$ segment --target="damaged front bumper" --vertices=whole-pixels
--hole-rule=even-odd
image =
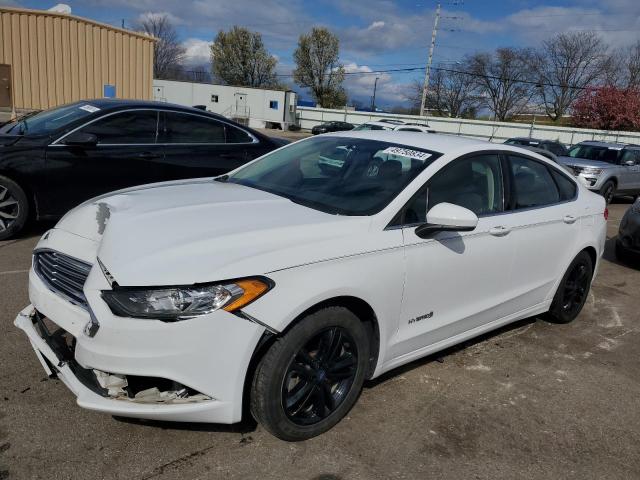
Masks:
[[[32,268],[29,273],[29,305],[15,318],[15,325],[25,332],[42,366],[49,375],[56,375],[77,397],[78,406],[120,416],[172,421],[234,423],[242,420],[243,392],[247,373],[252,356],[266,328],[255,322],[221,310],[180,322],[162,322],[157,320],[128,318],[114,315],[102,298],[101,292],[112,288],[96,262],[98,245],[95,241],[54,228],[40,240],[37,248],[72,252],[74,257],[93,266],[89,272],[83,287],[86,306],[74,304],[52,290]],[[86,328],[96,321],[100,328]]]
[[[119,416],[171,421],[233,423],[241,420],[245,379],[253,352],[265,331],[264,327],[221,310],[199,318],[172,324],[153,320],[142,320],[114,316],[100,297],[100,291],[109,287],[99,269],[93,268],[85,285],[85,294],[95,316],[100,321],[100,328],[94,337],[87,334],[84,327],[92,320],[88,311],[63,299],[49,289],[32,269],[29,276],[30,305],[19,313],[14,322],[27,336],[40,362],[48,375],[57,376],[77,397],[78,406]]]
[[[194,393],[184,386],[174,390],[160,390],[156,385],[133,393],[128,388],[126,375],[116,375],[84,367],[66,352],[61,343],[64,335],[58,330],[53,332],[43,333],[42,318],[31,304],[19,313],[14,322],[17,327],[24,331],[46,373],[51,377],[60,379],[77,397],[77,404],[84,408],[120,416],[161,420],[224,423],[233,423],[241,419],[234,411],[236,410],[231,402],[220,401],[198,392]],[[145,378],[149,385],[155,381],[151,378]]]

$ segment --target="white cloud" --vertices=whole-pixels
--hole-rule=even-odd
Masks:
[[[345,75],[345,80],[344,85],[349,97],[354,98],[368,102],[373,93],[376,76],[378,78],[376,90],[376,104],[387,103],[385,104],[404,102],[407,90],[407,86],[396,82],[390,74],[386,73],[371,73],[375,71],[370,66],[364,65],[359,65],[354,62],[349,62],[344,65],[345,73],[365,73],[361,75]]]
[[[208,64],[210,61],[210,47],[211,43],[207,41],[195,38],[189,38],[182,43],[182,45],[185,49],[185,63],[188,65],[197,65]]]

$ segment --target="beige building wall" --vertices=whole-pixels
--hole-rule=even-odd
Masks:
[[[151,99],[152,95],[154,38],[74,16],[44,11],[0,7],[0,65],[11,65],[11,96],[14,109],[44,109],[78,100],[103,97],[104,84],[116,85],[116,98]]]

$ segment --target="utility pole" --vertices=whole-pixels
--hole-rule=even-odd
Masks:
[[[441,9],[441,5],[439,2],[437,6],[432,34],[431,42],[429,50],[428,59],[425,74],[425,78],[423,88],[420,112],[420,116],[425,116],[425,109],[429,84],[431,66],[433,57],[433,53],[435,45]]]
[[[374,87],[372,99],[371,109],[374,113],[375,111],[375,103],[377,86],[377,82],[379,79],[379,77],[376,77],[374,83]]]

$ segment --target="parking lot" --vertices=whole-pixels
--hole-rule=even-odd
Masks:
[[[619,220],[630,201],[617,201],[610,209],[607,251],[585,309],[572,325],[556,325],[534,318],[392,372],[366,386],[362,396],[348,417],[325,435],[295,445],[277,440],[250,421],[235,426],[161,423],[127,420],[85,411],[76,406],[73,397],[59,381],[47,379],[26,338],[12,323],[17,312],[28,303],[27,278],[31,250],[48,225],[40,225],[16,240],[0,242],[0,468],[0,479],[53,478],[97,478],[158,479],[183,478],[365,479],[378,478],[618,478],[640,478],[640,358],[638,301],[640,270],[619,264],[612,253]]]

